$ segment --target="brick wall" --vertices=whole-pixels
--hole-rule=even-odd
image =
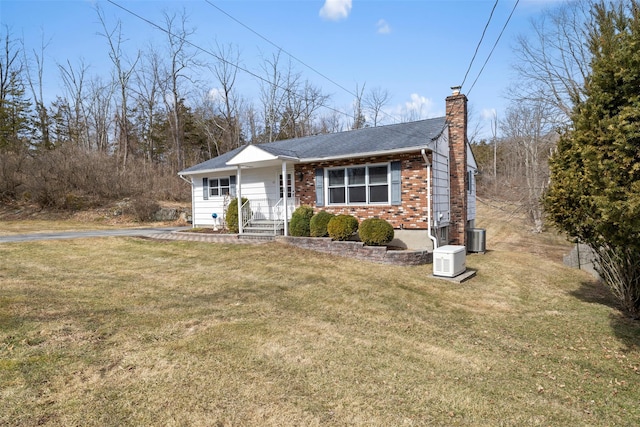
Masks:
[[[455,94],[446,98],[446,113],[449,130],[450,168],[450,190],[451,220],[449,232],[449,244],[466,246],[467,203],[467,151],[466,146],[467,124],[467,99],[465,95],[454,92]]]
[[[401,174],[401,205],[397,206],[387,205],[378,206],[374,205],[366,206],[326,206],[318,208],[334,214],[347,214],[355,216],[360,222],[365,219],[377,217],[387,220],[394,228],[415,229],[427,229],[427,193],[426,188],[427,178],[424,160],[420,152],[390,156],[384,156],[360,158],[355,158],[346,160],[295,165],[296,194],[300,199],[300,204],[312,206],[316,210],[315,179],[315,169],[320,168],[347,166],[353,166],[398,161],[402,161]],[[303,176],[300,182],[300,172]]]

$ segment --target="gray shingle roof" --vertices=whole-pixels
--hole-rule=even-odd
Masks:
[[[258,147],[276,156],[283,156],[297,158],[302,162],[311,160],[328,159],[342,157],[359,157],[372,153],[426,148],[431,147],[432,141],[440,136],[445,127],[445,117],[440,117],[419,121],[381,126],[329,134],[324,134],[260,144]],[[246,147],[243,146],[214,158],[181,171],[180,174],[185,174],[229,168],[225,163]]]

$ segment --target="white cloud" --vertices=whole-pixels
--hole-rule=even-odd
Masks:
[[[225,97],[224,93],[221,89],[217,88],[213,88],[211,89],[210,89],[207,95],[209,100],[216,102],[220,102],[224,101]]]
[[[349,15],[351,11],[352,5],[352,0],[326,0],[323,6],[320,10],[319,15],[324,19],[328,20],[337,21],[342,19],[346,19]]]
[[[381,19],[376,23],[377,29],[377,33],[380,34],[387,34],[391,33],[391,28],[387,22],[383,19]]]
[[[420,95],[416,93],[412,93],[410,96],[410,101],[405,102],[404,109],[404,114],[411,118],[415,120],[427,117],[433,113],[431,111],[434,105],[432,100]]]
[[[496,109],[492,108],[493,109],[488,109],[486,108],[481,111],[481,116],[482,120],[493,120],[496,114]]]

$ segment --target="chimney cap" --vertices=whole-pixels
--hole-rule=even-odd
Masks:
[[[461,91],[461,86],[452,86],[451,88],[453,96],[458,95],[459,95]]]

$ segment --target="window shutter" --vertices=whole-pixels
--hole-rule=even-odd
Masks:
[[[315,170],[316,181],[315,183],[316,199],[316,207],[324,207],[324,188],[323,184],[324,178],[324,169],[319,168]]]
[[[230,187],[229,189],[229,193],[231,197],[235,197],[236,195],[236,177],[235,175],[231,175],[229,178]]]
[[[391,163],[391,205],[401,205],[401,161],[395,161]]]
[[[209,188],[208,177],[207,179],[206,177],[202,179],[203,187],[203,198],[204,200],[208,200],[209,196]]]

